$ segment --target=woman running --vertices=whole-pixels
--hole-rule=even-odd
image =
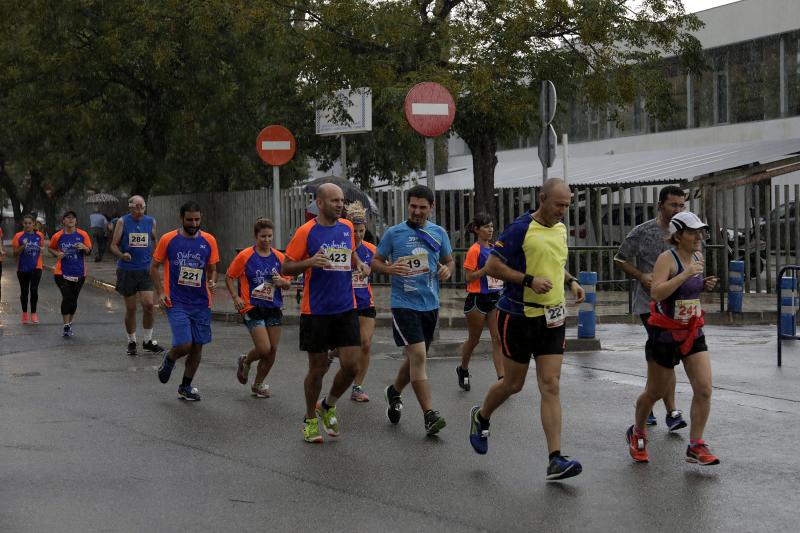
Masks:
[[[352,282],[357,304],[357,311],[360,330],[360,338],[361,354],[357,372],[352,385],[351,400],[358,402],[369,402],[369,397],[363,389],[363,385],[369,365],[372,338],[374,333],[376,313],[372,294],[371,275],[366,275],[359,270],[353,270]],[[366,232],[366,210],[361,203],[356,201],[347,206],[347,218],[354,224],[355,250],[362,262],[369,266],[376,251],[375,245],[363,240]]]
[[[492,219],[488,215],[481,213],[476,215],[467,227],[468,231],[475,234],[477,240],[468,251],[464,263],[468,293],[465,301],[464,310],[468,326],[468,338],[461,347],[461,364],[456,369],[459,387],[468,392],[471,387],[470,381],[469,364],[473,351],[478,344],[485,324],[488,322],[492,345],[492,358],[498,380],[503,378],[503,368],[500,339],[495,306],[504,283],[486,274],[485,265],[492,248],[491,239],[494,231]]]
[[[681,212],[672,217],[669,226],[669,243],[674,247],[659,255],[654,267],[651,289],[651,315],[648,322],[652,327],[650,333],[653,346],[652,355],[648,357],[648,372],[646,386],[636,403],[635,424],[629,427],[626,434],[630,456],[637,462],[648,462],[646,421],[653,405],[669,391],[671,375],[675,366],[682,362],[693,391],[690,418],[690,440],[686,453],[686,461],[703,465],[717,465],[720,461],[711,452],[702,437],[709,414],[712,389],[711,366],[702,326],[704,322],[700,301],[701,290],[712,290],[718,280],[713,276],[703,277],[704,263],[701,247],[709,228],[692,212]]]
[[[73,337],[72,323],[77,307],[78,298],[85,280],[86,270],[84,258],[92,253],[92,243],[88,234],[77,227],[77,214],[73,211],[66,211],[62,218],[63,228],[54,234],[50,241],[49,253],[57,258],[54,273],[55,282],[62,294],[61,311],[63,319],[63,337]]]
[[[1,284],[3,268],[3,264],[5,257],[6,252],[3,243],[3,232],[1,227],[0,229],[0,302],[2,299],[2,284]],[[0,218],[0,225],[2,225],[3,220],[1,215]]]
[[[228,268],[225,281],[235,307],[243,316],[244,323],[251,335],[255,347],[246,354],[239,355],[237,363],[237,378],[241,384],[247,384],[251,363],[258,361],[255,379],[251,387],[252,395],[257,398],[269,398],[271,394],[269,386],[265,380],[274,363],[281,332],[282,316],[282,289],[290,288],[290,278],[281,277],[280,273],[284,255],[279,251],[271,247],[273,239],[274,225],[270,219],[258,218],[254,226],[255,244],[239,253]],[[238,279],[238,291],[234,284]]]
[[[30,301],[30,320],[34,325],[39,322],[37,311],[38,295],[38,288],[42,274],[42,251],[45,245],[45,237],[43,233],[35,230],[35,220],[32,214],[26,214],[23,218],[23,230],[15,234],[12,241],[13,254],[17,259],[17,275],[20,287],[20,299],[22,311],[21,322],[26,325],[29,319],[28,310],[28,304]]]

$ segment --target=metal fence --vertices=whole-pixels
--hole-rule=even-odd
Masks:
[[[796,199],[800,199],[800,185],[771,187],[768,181],[733,186],[690,184],[686,207],[707,221],[711,228],[709,243],[716,250],[709,259],[709,271],[720,273],[727,272],[727,260],[746,258],[746,291],[775,291],[775,274],[783,264],[800,263],[800,217],[796,211]],[[612,259],[617,248],[631,228],[656,216],[660,186],[572,186],[573,201],[565,221],[568,227],[570,250],[570,271],[597,270],[602,288],[604,283],[625,278]],[[252,244],[252,225],[257,216],[271,216],[271,189],[260,190],[155,196],[148,200],[148,212],[157,218],[161,232],[178,226],[178,206],[190,199],[198,202],[204,209],[204,227],[217,236],[223,266],[232,260],[236,249]],[[462,256],[473,242],[473,236],[465,229],[476,212],[485,211],[485,206],[477,205],[474,190],[443,190],[436,192],[435,212],[436,222],[445,228],[456,251],[457,269],[452,283],[463,283]],[[539,188],[496,188],[495,226],[497,234],[525,210],[536,207]],[[406,219],[405,188],[371,191],[378,210],[370,229],[377,238],[390,226]],[[305,210],[314,197],[298,188],[281,191],[283,247],[296,229],[306,221]]]

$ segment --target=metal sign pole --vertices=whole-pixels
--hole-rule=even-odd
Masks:
[[[435,162],[434,137],[425,137],[426,161],[426,169],[427,185],[434,193],[434,199],[435,197]],[[435,213],[435,205],[430,216],[430,221],[435,222],[436,218]]]
[[[282,219],[281,214],[280,191],[280,185],[279,166],[273,166],[273,218],[274,226],[273,245],[277,248],[281,248],[281,227]]]
[[[344,134],[340,134],[341,158],[341,174],[342,178],[347,179],[347,157],[346,138]]]

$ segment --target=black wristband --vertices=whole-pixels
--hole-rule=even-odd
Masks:
[[[532,288],[532,284],[534,280],[534,276],[527,274],[525,274],[525,275],[522,282],[523,287],[527,287]]]
[[[578,282],[577,278],[573,277],[565,281],[565,284],[567,288],[571,288],[571,284],[574,282]]]

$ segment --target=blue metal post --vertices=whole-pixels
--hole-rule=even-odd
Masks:
[[[786,276],[781,278],[780,285],[780,329],[781,335],[796,336],[795,312],[796,314],[795,301],[796,279],[792,276]]]
[[[596,272],[580,272],[578,278],[580,284],[583,288],[586,296],[585,301],[579,306],[578,317],[578,338],[585,338],[590,339],[595,338],[596,316],[595,306],[596,304],[596,287],[598,278]]]
[[[742,313],[744,282],[744,261],[729,261],[728,289],[728,308],[729,312]]]

